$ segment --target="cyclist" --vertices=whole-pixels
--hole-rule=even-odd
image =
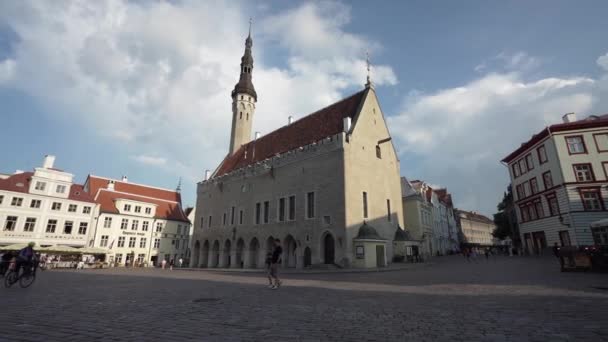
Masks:
[[[24,272],[30,272],[33,260],[35,257],[35,253],[34,249],[35,243],[31,241],[27,246],[19,251],[17,258],[17,266],[16,270],[19,275],[19,270],[22,266],[24,268]]]

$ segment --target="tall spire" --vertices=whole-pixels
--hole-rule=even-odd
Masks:
[[[238,94],[246,94],[251,95],[257,102],[257,94],[253,85],[252,80],[253,59],[252,54],[252,46],[253,44],[251,36],[252,18],[250,18],[249,25],[249,34],[245,42],[245,51],[243,56],[241,59],[241,68],[239,81],[232,92],[232,98]]]

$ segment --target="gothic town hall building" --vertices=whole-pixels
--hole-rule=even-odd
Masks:
[[[282,266],[294,268],[333,266],[342,267],[382,267],[393,261],[393,256],[404,255],[406,235],[403,229],[399,162],[374,88],[369,79],[363,90],[263,136],[252,139],[252,124],[258,99],[252,80],[253,65],[251,36],[249,35],[241,62],[240,78],[232,93],[232,123],[229,152],[220,165],[197,186],[197,200],[193,239],[192,265],[196,267],[245,268],[263,268],[266,255],[271,249],[273,239],[280,239],[283,247]]]

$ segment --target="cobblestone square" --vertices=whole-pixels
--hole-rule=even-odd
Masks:
[[[382,272],[324,273],[284,273],[284,287],[278,290],[268,290],[263,273],[227,272],[195,270],[124,269],[40,272],[35,284],[26,290],[16,287],[0,290],[0,341],[176,341],[183,340],[216,341],[608,341],[608,274],[560,273],[556,261],[550,258],[501,257],[469,263],[459,256],[434,258],[431,264],[417,264],[405,269]]]

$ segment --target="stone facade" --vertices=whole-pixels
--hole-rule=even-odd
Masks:
[[[392,240],[396,230],[403,226],[399,172],[399,161],[374,89],[369,83],[365,89],[343,100],[237,148],[233,148],[211,177],[198,184],[193,240],[192,266],[206,267],[263,268],[267,252],[272,249],[272,239],[279,238],[283,246],[283,266],[300,268],[323,264],[328,265],[368,267],[385,266],[393,256]],[[382,240],[378,255],[384,252],[384,261],[372,265],[357,259],[353,242],[364,222],[373,226]],[[240,110],[233,110],[233,120],[240,120]],[[232,133],[231,144],[238,140]],[[233,97],[240,97],[241,93],[233,92]],[[243,99],[252,94],[244,93]]]

